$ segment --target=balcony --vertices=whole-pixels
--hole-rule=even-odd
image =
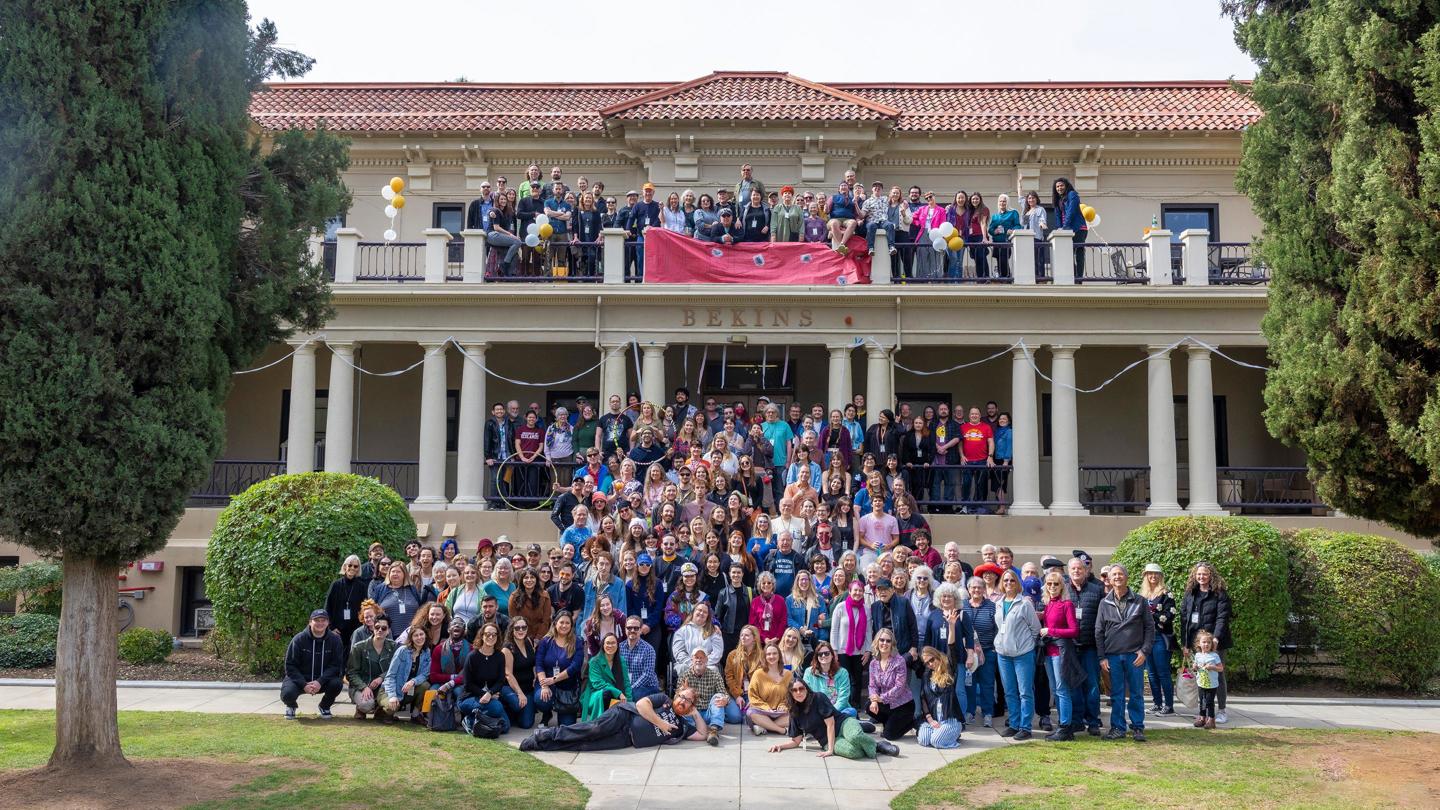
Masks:
[[[1014,231],[1012,243],[967,246],[958,251],[936,251],[928,244],[901,240],[891,248],[883,233],[877,236],[877,249],[869,264],[871,285],[961,286],[1002,285],[1021,287],[1038,285],[1068,286],[1237,287],[1269,284],[1269,269],[1254,260],[1249,242],[1208,242],[1208,231],[1184,231],[1174,243],[1168,231],[1152,231],[1142,242],[1108,242],[1098,239],[1076,244],[1072,232],[1055,230],[1045,240],[1028,231]],[[483,231],[465,231],[457,237],[442,229],[426,229],[424,242],[364,242],[358,230],[341,228],[334,241],[315,242],[315,253],[334,283],[529,284],[612,284],[645,283],[635,258],[638,243],[627,240],[623,229],[607,229],[598,243],[549,242],[537,249],[520,246],[510,267],[502,262],[507,249],[489,245]]]

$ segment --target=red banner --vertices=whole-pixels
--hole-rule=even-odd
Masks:
[[[675,232],[652,228],[646,233],[644,247],[644,283],[702,283],[800,285],[841,285],[870,283],[869,262],[863,237],[853,237],[848,244],[849,254],[843,256],[830,248],[828,243],[743,243],[727,245],[698,240]]]

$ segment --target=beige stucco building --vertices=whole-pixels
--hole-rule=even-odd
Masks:
[[[450,533],[468,550],[483,536],[550,542],[556,534],[543,513],[487,509],[480,429],[492,401],[550,405],[635,391],[664,402],[677,384],[724,401],[771,399],[833,406],[864,393],[873,415],[879,403],[971,405],[994,400],[1016,420],[1011,515],[932,517],[940,541],[1007,543],[1021,554],[1084,547],[1101,557],[1147,515],[1246,512],[1283,524],[1383,529],[1335,514],[1318,502],[1303,473],[1304,457],[1266,435],[1261,392],[1264,367],[1265,270],[1250,263],[1248,244],[1260,229],[1248,201],[1233,188],[1243,129],[1259,113],[1225,82],[997,85],[824,85],[774,73],[717,73],[689,82],[646,85],[279,85],[257,96],[251,111],[260,133],[324,122],[351,138],[353,206],[316,250],[333,268],[336,317],[322,332],[273,347],[234,382],[224,459],[157,559],[162,572],[130,572],[127,584],[156,587],[136,611],[146,624],[192,633],[203,598],[204,547],[223,499],[261,476],[315,468],[375,474],[410,498],[421,533],[433,542]],[[867,286],[625,284],[623,233],[606,232],[602,275],[521,283],[493,278],[482,233],[463,229],[466,205],[502,176],[518,186],[530,164],[560,168],[566,184],[601,181],[612,198],[652,181],[661,200],[671,191],[711,192],[735,184],[745,163],[764,184],[830,193],[847,170],[888,185],[919,185],[947,203],[958,188],[1017,200],[1032,189],[1048,204],[1054,179],[1066,176],[1102,219],[1085,244],[1086,272],[1076,273],[1067,231],[1017,233],[1013,276],[1002,283],[903,283],[881,253]],[[397,175],[408,183],[393,245],[379,241],[389,226],[379,188]],[[1053,247],[1047,254],[1026,249],[1037,240]]]

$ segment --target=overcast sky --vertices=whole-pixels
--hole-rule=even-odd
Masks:
[[[249,0],[252,20],[269,17],[277,23],[282,43],[318,59],[308,81],[448,81],[462,76],[480,82],[683,81],[717,70],[780,70],[820,82],[901,82],[1134,80],[1252,78],[1255,66],[1234,44],[1230,22],[1220,16],[1218,0],[1050,0],[922,5],[903,2],[665,2],[627,3],[602,0],[505,3],[426,0]],[[857,11],[841,15],[835,9],[852,7]]]

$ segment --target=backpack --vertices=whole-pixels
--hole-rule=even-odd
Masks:
[[[456,727],[456,701],[452,693],[440,692],[432,699],[430,710],[427,716],[428,726],[431,731],[442,732],[454,731]]]

